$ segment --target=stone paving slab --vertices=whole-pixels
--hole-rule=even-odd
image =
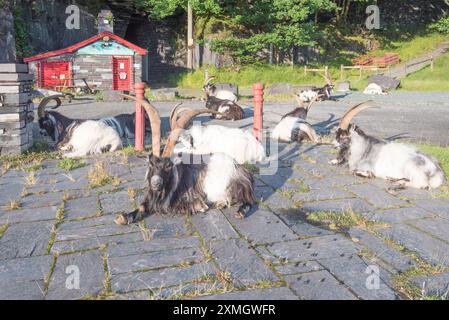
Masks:
[[[105,273],[104,272],[103,259],[101,251],[92,251],[80,253],[63,255],[58,257],[50,279],[50,283],[46,297],[49,300],[73,300],[98,295],[104,288]],[[79,276],[79,284],[76,279],[69,276]]]
[[[299,275],[291,275],[284,278],[289,286],[300,298],[310,300],[356,300],[356,297],[343,285],[327,271],[322,271],[312,272]]]
[[[293,294],[291,290],[285,287],[277,287],[279,288],[257,289],[236,292],[232,292],[201,297],[197,300],[272,300],[275,296],[276,300],[298,300],[297,296]]]
[[[449,266],[449,246],[448,244],[429,235],[421,232],[407,225],[401,224],[396,224],[388,228],[379,230],[380,233],[387,238],[395,242],[403,245],[411,251],[416,252],[425,260],[431,264],[437,266]]]
[[[447,299],[449,295],[449,273],[448,272],[437,275],[428,277],[416,277],[412,278],[412,282],[418,287],[423,289],[423,293],[427,296],[439,297],[443,297]]]

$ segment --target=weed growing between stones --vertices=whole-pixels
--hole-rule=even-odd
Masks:
[[[9,203],[6,208],[7,210],[12,211],[17,210],[21,208],[21,202],[17,200],[10,200]]]
[[[1,225],[0,228],[0,239],[6,231],[9,225],[7,224],[5,225]]]
[[[118,186],[121,182],[119,178],[117,177],[113,177],[107,170],[104,163],[99,161],[97,161],[93,167],[89,170],[87,177],[89,181],[90,185],[92,189],[110,184],[114,186]]]
[[[38,179],[37,179],[34,171],[30,173],[25,179],[25,185],[28,186],[32,186],[36,185]]]
[[[74,170],[85,166],[86,164],[85,162],[79,159],[73,158],[66,158],[68,159],[64,159],[58,162],[57,166],[62,169],[68,171]]]

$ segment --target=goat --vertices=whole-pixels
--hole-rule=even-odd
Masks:
[[[312,101],[315,97],[319,97],[317,101],[330,100],[332,100],[331,93],[334,87],[334,85],[329,75],[324,75],[326,76],[323,76],[327,83],[322,87],[317,88],[317,87],[301,91],[298,96],[300,100],[304,102],[308,102]]]
[[[102,122],[90,120],[82,121],[77,120],[72,122],[66,129],[63,135],[63,139],[57,144],[57,149],[61,151],[66,152],[63,156],[70,158],[115,151],[122,147],[122,140],[116,130]]]
[[[382,87],[375,83],[370,83],[365,89],[363,93],[367,95],[387,95],[387,93],[383,91]]]
[[[252,163],[259,161],[263,161],[265,157],[265,152],[261,143],[256,139],[252,133],[238,128],[232,128],[216,125],[203,126],[199,125],[195,125],[180,136],[179,141],[182,143],[183,147],[175,149],[175,153],[184,152],[199,154],[224,153],[235,159],[239,164]]]
[[[210,205],[221,208],[236,204],[239,205],[237,216],[242,217],[246,214],[246,210],[252,207],[255,203],[253,181],[252,175],[244,166],[240,165],[232,158],[223,154],[212,154],[207,161],[199,164],[184,163],[178,159],[172,159],[171,155],[182,130],[193,117],[202,113],[211,113],[209,109],[189,110],[178,118],[176,114],[170,119],[171,131],[162,154],[160,153],[161,121],[156,109],[151,103],[129,96],[128,97],[137,101],[144,107],[150,118],[152,133],[153,154],[149,157],[149,161],[147,174],[148,190],[143,202],[137,210],[126,214],[121,214],[116,217],[115,222],[120,225],[130,224],[142,219],[147,215],[158,213],[165,214],[175,214],[179,213],[190,214],[207,211]]]
[[[207,77],[205,81],[203,86],[203,90],[205,93],[207,97],[214,97],[221,100],[228,100],[233,102],[237,102],[238,98],[234,93],[228,90],[224,90],[222,89],[218,90],[216,86],[216,85],[211,83],[214,78],[215,80],[215,77]]]
[[[221,114],[212,114],[211,117],[212,119],[235,120],[240,120],[244,118],[244,112],[242,108],[234,102],[229,100],[222,100],[217,98],[213,96],[207,96],[206,104],[206,108],[212,110],[217,111]]]
[[[372,101],[367,101],[354,106],[347,111],[342,118],[338,129],[336,133],[336,139],[335,143],[339,150],[338,158],[329,162],[334,165],[348,163],[350,171],[359,176],[371,178],[376,177],[388,180],[403,186],[424,189],[438,188],[445,180],[444,173],[440,165],[435,159],[424,154],[418,151],[413,147],[405,144],[385,141],[372,137],[366,134],[357,126],[349,123],[357,114],[364,110],[373,106]]]
[[[304,103],[299,96],[295,95],[298,103],[298,107],[293,110],[282,117],[280,122],[276,126],[272,132],[271,137],[278,140],[286,142],[290,142],[295,141],[300,142],[305,139],[309,139],[311,141],[315,143],[319,141],[318,135],[312,126],[306,121],[307,115],[312,106],[321,96],[315,96],[305,108]]]
[[[70,139],[71,135],[78,126],[85,120],[75,119],[71,119],[63,115],[56,111],[46,111],[45,108],[51,100],[56,100],[56,106],[52,108],[55,109],[61,105],[61,101],[58,96],[50,96],[42,100],[38,108],[38,113],[40,133],[43,135],[48,135],[58,146],[63,139],[66,145]],[[135,124],[135,113],[131,114],[121,114],[114,117],[110,117],[102,118],[97,121],[101,122],[115,130],[122,140],[122,144],[134,138]],[[94,131],[89,130],[87,133],[82,135],[86,144],[85,148],[90,149],[89,145],[97,143]],[[149,128],[148,118],[145,116],[146,128]],[[80,128],[91,128],[94,126],[90,125],[91,126],[83,126]],[[104,128],[104,127],[98,124],[97,129]],[[73,123],[77,124],[66,130]],[[106,145],[102,149],[108,149]]]

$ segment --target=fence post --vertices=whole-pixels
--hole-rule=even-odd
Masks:
[[[307,65],[305,65],[304,68],[304,74],[306,78],[307,75]]]
[[[258,141],[262,141],[263,127],[263,106],[264,84],[260,83],[257,83],[252,85],[254,97],[254,116],[253,133],[255,137],[256,137]]]
[[[135,151],[144,151],[144,142],[145,134],[144,136],[145,128],[145,122],[144,109],[137,101],[135,105],[136,109],[135,130]],[[136,98],[140,99],[144,99],[145,83],[135,83],[135,94]]]
[[[433,56],[429,57],[431,58],[431,65],[430,65],[432,73],[434,70],[434,61]]]
[[[329,75],[328,74],[328,66],[325,66],[324,71],[326,79]]]
[[[340,80],[343,80],[344,78],[344,65],[341,65],[340,72]]]

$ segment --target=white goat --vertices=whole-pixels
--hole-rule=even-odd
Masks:
[[[233,158],[240,164],[247,163],[253,163],[259,161],[263,161],[265,157],[265,152],[261,143],[256,139],[252,133],[238,128],[232,128],[216,125],[203,126],[199,125],[193,125],[190,129],[185,131],[181,136],[179,140],[182,146],[175,149],[175,153],[185,152],[197,154],[223,153]]]
[[[69,158],[87,156],[85,155],[99,154],[105,152],[112,152],[122,147],[122,141],[116,130],[102,122],[98,121],[88,120],[89,121],[78,122],[76,121],[68,126],[65,132],[64,138],[58,145],[58,149],[65,152],[64,156]]]
[[[435,159],[417,151],[414,147],[400,143],[396,143],[377,139],[367,135],[358,127],[350,123],[351,119],[357,114],[363,110],[373,106],[371,100],[357,105],[351,108],[346,112],[341,121],[340,126],[336,133],[336,144],[340,150],[337,158],[329,162],[332,164],[341,164],[348,163],[350,171],[359,176],[371,178],[376,177],[388,180],[409,187],[425,189],[437,188],[443,184],[445,180],[444,172],[439,164]]]
[[[382,87],[375,83],[370,83],[365,89],[363,93],[367,95],[387,95],[387,93],[383,91]]]

